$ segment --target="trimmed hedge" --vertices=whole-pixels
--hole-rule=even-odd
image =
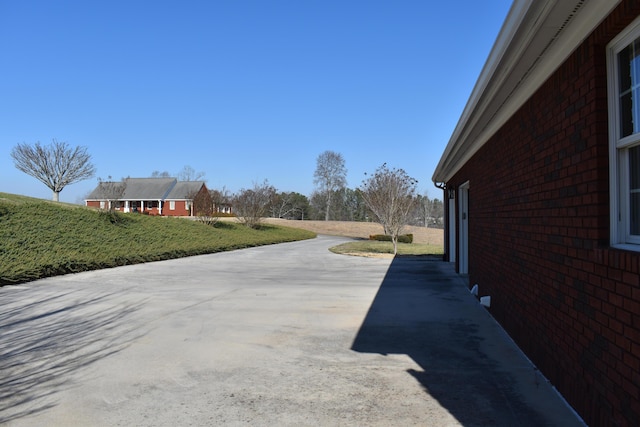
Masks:
[[[392,241],[392,237],[389,235],[370,235],[368,240],[383,241]],[[399,235],[398,238],[398,243],[413,243],[413,234],[407,234],[403,235]]]

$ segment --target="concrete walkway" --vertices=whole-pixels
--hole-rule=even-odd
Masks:
[[[11,426],[205,426],[209,425],[306,426],[580,426],[580,421],[522,355],[446,263],[422,258],[373,259],[332,254],[326,249],[347,239],[321,236],[313,240],[70,275],[0,289],[0,424]]]

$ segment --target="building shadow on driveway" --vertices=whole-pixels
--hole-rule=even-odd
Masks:
[[[462,279],[454,273],[451,265],[435,258],[421,257],[396,257],[392,262],[352,346],[356,352],[409,355],[422,370],[409,369],[408,373],[421,384],[422,388],[464,426],[537,426],[550,425],[543,414],[530,406],[519,392],[514,378],[501,365],[500,360],[486,353],[486,327],[496,328],[495,323],[469,293]],[[536,376],[531,369],[531,380]]]
[[[75,385],[70,381],[71,373],[87,367],[93,363],[118,352],[125,348],[138,334],[131,325],[130,318],[139,308],[141,303],[116,304],[112,300],[113,294],[99,294],[76,296],[71,293],[49,294],[34,299],[28,290],[17,287],[10,290],[4,289],[0,303],[0,408],[0,424],[40,412],[56,405],[56,393]]]

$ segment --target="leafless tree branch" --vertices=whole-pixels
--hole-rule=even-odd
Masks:
[[[65,142],[60,142],[54,139],[51,145],[44,146],[37,142],[32,146],[25,143],[16,145],[11,151],[11,156],[17,169],[39,180],[53,191],[53,201],[58,201],[60,192],[68,185],[93,177],[95,173],[95,168],[91,162],[91,157],[88,153],[86,147],[71,147]]]
[[[239,220],[249,227],[254,228],[259,228],[262,218],[266,217],[272,202],[276,193],[276,189],[265,180],[262,184],[255,183],[252,189],[242,189],[235,197],[233,203],[235,211]]]
[[[334,192],[343,188],[346,186],[346,178],[347,170],[345,166],[345,162],[341,154],[331,151],[325,151],[317,157],[317,167],[314,174],[314,184],[318,187],[318,192],[324,196],[325,200],[325,220],[329,220],[332,202],[332,196]]]

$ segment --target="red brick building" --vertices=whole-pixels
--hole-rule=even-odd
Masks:
[[[87,206],[105,209],[112,207],[117,211],[146,213],[151,215],[174,216],[193,216],[199,214],[194,209],[194,199],[208,193],[205,183],[201,181],[179,181],[174,178],[128,178],[120,182],[101,182],[87,197],[85,201]]]
[[[444,189],[447,221],[445,257],[479,289],[479,296],[491,296],[490,312],[589,425],[639,426],[640,418],[640,1],[560,0],[515,1],[434,174],[434,183]]]

